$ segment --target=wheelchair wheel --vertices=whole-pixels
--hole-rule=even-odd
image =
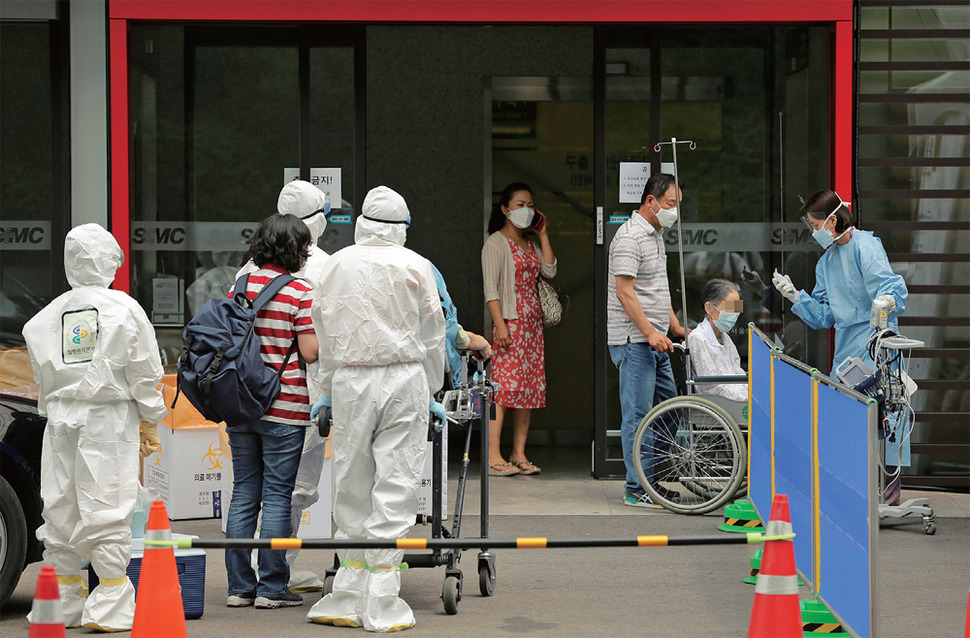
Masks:
[[[688,514],[703,514],[721,506],[734,496],[745,474],[746,458],[743,435],[738,427],[722,408],[704,398],[695,396],[679,396],[657,405],[642,420],[635,434],[633,444],[635,467],[639,481],[653,502],[675,513]]]

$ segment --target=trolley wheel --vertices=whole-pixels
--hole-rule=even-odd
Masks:
[[[458,611],[458,607],[461,597],[461,585],[459,579],[454,576],[449,576],[445,578],[442,591],[442,596],[444,611],[450,615],[455,615]]]
[[[495,564],[493,555],[487,554],[483,554],[479,556],[479,562],[478,567],[480,591],[481,595],[485,597],[489,597],[493,595],[495,588],[497,576]]]
[[[735,495],[743,479],[746,465],[746,453],[743,435],[739,427],[721,407],[699,396],[678,396],[658,404],[642,420],[634,436],[633,448],[638,459],[635,468],[639,481],[653,502],[675,513],[701,515],[720,507]],[[647,472],[652,475],[648,482]]]
[[[935,534],[936,530],[936,526],[934,520],[930,519],[923,519],[923,530],[924,534],[929,535]]]

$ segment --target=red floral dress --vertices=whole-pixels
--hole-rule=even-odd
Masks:
[[[493,378],[501,385],[494,399],[500,405],[513,408],[545,408],[546,382],[544,368],[544,342],[540,309],[536,288],[536,283],[540,267],[539,257],[530,243],[528,252],[514,242],[507,239],[512,253],[515,271],[515,289],[517,320],[506,320],[512,344],[507,348],[495,347],[493,352],[492,367]]]

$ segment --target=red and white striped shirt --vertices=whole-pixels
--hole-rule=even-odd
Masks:
[[[278,371],[298,335],[313,330],[310,312],[312,298],[310,285],[301,279],[296,279],[285,286],[258,311],[254,331],[260,341],[260,354],[265,363]],[[310,405],[305,370],[301,367],[297,348],[291,356],[281,377],[281,390],[277,399],[263,417],[263,420],[298,426],[309,426]],[[254,300],[263,287],[277,276],[288,273],[283,268],[266,263],[263,267],[249,274],[246,292],[248,299]]]

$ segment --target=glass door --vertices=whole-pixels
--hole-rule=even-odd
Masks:
[[[132,25],[129,42],[130,108],[132,139],[132,293],[153,320],[162,351],[172,364],[180,346],[179,331],[209,297],[226,294],[247,257],[248,239],[260,221],[275,213],[279,189],[290,179],[303,178],[332,194],[333,209],[328,230],[320,239],[320,246],[329,253],[353,242],[352,223],[358,173],[357,87],[355,34],[334,37],[321,28],[298,26],[262,27],[178,25],[145,23]]]
[[[810,292],[814,286],[814,265],[821,253],[799,219],[800,199],[829,186],[829,99],[831,35],[827,27],[746,26],[696,26],[605,30],[598,32],[597,151],[597,205],[602,207],[603,239],[597,247],[598,309],[604,318],[597,322],[597,415],[594,476],[620,476],[624,472],[619,435],[620,413],[616,370],[608,356],[606,340],[606,281],[609,244],[617,229],[639,205],[634,176],[672,171],[670,145],[655,153],[654,144],[674,138],[696,142],[696,150],[678,147],[678,171],[684,194],[681,210],[683,256],[680,260],[676,227],[665,231],[668,278],[673,310],[690,329],[704,319],[701,290],[711,278],[725,278],[741,286],[745,309],[730,334],[746,366],[748,323],[753,322],[793,356],[821,369],[828,368],[828,332],[810,330],[783,304],[765,303],[763,286],[743,284],[741,272],[754,272],[768,285],[774,268],[791,276],[798,286]],[[680,392],[685,391],[682,359],[671,357]],[[681,262],[684,268],[686,311],[682,308]]]
[[[547,218],[549,237],[558,261],[558,272],[553,282],[570,296],[569,312],[560,325],[545,330],[546,408],[533,411],[530,432],[548,432],[547,444],[565,461],[563,455],[576,454],[586,462],[594,411],[593,342],[591,338],[594,323],[593,284],[593,168],[592,83],[590,77],[515,77],[490,77],[486,100],[491,128],[490,161],[486,189],[489,199],[487,212],[508,183],[525,181],[533,190],[536,205]]]

